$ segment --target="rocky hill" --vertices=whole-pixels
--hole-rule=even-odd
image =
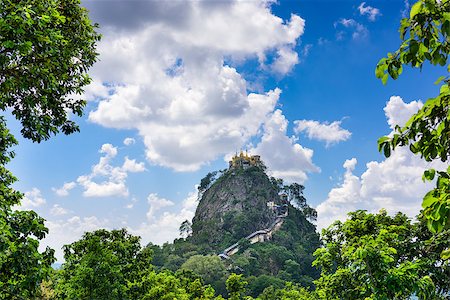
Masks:
[[[149,245],[154,252],[153,263],[157,268],[165,268],[175,271],[180,269],[193,271],[202,276],[206,283],[212,284],[216,291],[225,293],[224,279],[231,273],[241,273],[248,279],[251,295],[258,295],[265,288],[269,286],[281,287],[287,281],[300,283],[305,286],[311,286],[313,279],[318,277],[318,270],[312,267],[313,253],[320,245],[319,236],[311,220],[316,217],[316,212],[307,204],[303,194],[304,187],[298,184],[284,185],[282,180],[267,176],[264,164],[258,156],[241,155],[233,157],[228,169],[207,174],[201,181],[199,188],[199,204],[191,224],[187,219],[179,229],[186,237],[175,240],[173,244],[164,244],[162,248],[155,245]]]
[[[277,188],[265,173],[263,169],[255,166],[244,169],[232,169],[225,172],[203,193],[196,211],[192,226],[192,241],[198,243],[210,245],[212,250],[220,250],[225,246],[236,241],[245,236],[257,230],[269,227],[274,222],[277,215],[276,212],[267,205],[269,202],[280,203],[280,198]]]

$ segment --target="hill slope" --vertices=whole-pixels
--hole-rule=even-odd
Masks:
[[[211,250],[216,252],[253,232],[270,226],[276,220],[276,213],[266,205],[269,201],[279,202],[280,198],[278,194],[278,190],[261,168],[255,167],[251,167],[247,169],[230,170],[226,172],[220,177],[204,192],[199,202],[193,222],[192,227],[192,242],[199,244],[208,244]]]

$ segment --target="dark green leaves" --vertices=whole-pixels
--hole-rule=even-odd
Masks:
[[[316,258],[314,265],[321,268],[321,277],[315,281],[317,293],[324,299],[409,299],[413,294],[419,295],[421,299],[439,299],[439,295],[445,295],[448,289],[449,280],[445,273],[449,270],[439,257],[440,250],[448,244],[448,232],[429,240],[430,233],[425,230],[422,222],[412,223],[407,216],[400,213],[392,217],[387,215],[386,211],[381,211],[377,214],[369,214],[364,211],[357,211],[349,214],[349,218],[343,223],[338,221],[328,228],[323,230],[323,247],[318,249],[314,254]]]
[[[48,139],[52,135],[61,132],[68,134],[78,131],[78,126],[68,118],[69,112],[80,117],[86,102],[77,98],[83,91],[83,87],[89,84],[90,80],[86,73],[96,60],[97,54],[94,47],[101,36],[95,32],[96,26],[90,23],[86,10],[80,6],[80,0],[15,1],[7,0],[1,2],[0,9],[2,16],[0,23],[0,43],[2,50],[0,54],[0,110],[11,108],[13,114],[23,125],[22,131],[23,136],[37,142]]]

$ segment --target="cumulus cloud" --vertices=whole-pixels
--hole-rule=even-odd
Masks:
[[[290,72],[293,66],[297,64],[299,62],[299,58],[297,52],[293,52],[290,48],[282,47],[284,48],[281,48],[277,51],[278,59],[273,63],[271,67],[275,72],[283,75]]]
[[[125,157],[123,165],[119,167],[115,167],[111,165],[112,159],[116,156],[118,152],[117,148],[110,144],[103,144],[99,152],[103,154],[98,163],[92,167],[92,172],[86,175],[82,175],[77,178],[77,182],[84,188],[83,196],[88,197],[128,196],[129,192],[125,182],[129,172],[142,172],[145,170],[144,163],[140,162],[139,164],[136,160]]]
[[[68,210],[62,207],[58,204],[54,204],[50,211],[50,214],[54,216],[60,216],[68,214],[69,212]]]
[[[251,93],[245,76],[237,71],[236,65],[250,61],[259,62],[261,68],[255,68],[254,73],[276,73],[281,76],[289,72],[299,60],[295,48],[304,30],[304,20],[293,14],[286,21],[274,15],[270,9],[271,1],[244,1],[220,3],[208,1],[191,1],[181,4],[163,1],[145,18],[136,17],[141,21],[133,21],[132,30],[118,30],[127,26],[125,18],[118,18],[117,24],[112,18],[104,29],[104,37],[99,46],[100,62],[95,65],[91,73],[95,83],[107,83],[108,93],[89,114],[89,120],[107,127],[129,129],[136,129],[143,138],[148,160],[154,164],[172,168],[178,171],[192,171],[224,154],[241,147],[256,135],[267,116],[272,113],[279,98],[280,90],[276,89],[262,93]],[[173,17],[179,5],[185,9],[178,18]],[[109,18],[103,15],[98,18]]]
[[[369,32],[367,28],[363,25],[352,19],[341,18],[340,20],[334,23],[334,27],[336,28],[343,27],[350,32],[353,40],[359,40],[364,39],[368,36]],[[337,40],[341,40],[345,38],[346,32],[342,30],[339,30],[336,35]]]
[[[156,193],[150,193],[147,199],[150,207],[147,213],[147,219],[151,221],[154,217],[156,212],[163,208],[171,206],[175,205],[173,204],[175,203],[171,201],[164,198],[160,198]]]
[[[348,160],[344,163],[345,172],[343,182],[329,192],[327,199],[317,206],[318,216],[318,227],[322,228],[331,224],[336,219],[344,220],[348,212],[360,209],[376,212],[383,208],[392,214],[401,211],[412,217],[419,213],[421,206],[422,198],[428,190],[432,189],[433,183],[423,183],[422,178],[423,171],[429,168],[443,169],[447,166],[438,160],[430,163],[411,153],[407,147],[398,147],[389,157],[380,162],[374,161],[368,162],[364,171],[361,176],[354,175],[354,170],[357,162],[355,158]],[[403,124],[410,117],[402,112],[404,111],[415,112],[421,106],[421,102],[404,103],[400,97],[391,97],[385,108],[388,124]]]
[[[366,2],[362,2],[358,7],[358,12],[359,10],[360,15],[367,15],[368,19],[373,22],[374,20],[375,22],[376,18],[382,15],[379,9],[371,6],[366,6]]]
[[[271,116],[269,120],[264,123],[264,131],[261,140],[254,149],[250,149],[251,152],[262,156],[272,176],[284,179],[289,182],[293,182],[304,183],[307,178],[307,173],[312,172],[318,172],[321,170],[312,162],[313,150],[305,147],[296,142],[295,138],[286,136],[288,123],[281,110],[276,110]]]
[[[32,210],[45,204],[46,204],[46,200],[43,197],[41,192],[38,188],[34,187],[31,191],[26,191],[22,200],[21,201],[21,205],[15,208],[22,210]]]
[[[139,162],[139,163],[134,159],[130,159],[127,157],[126,156],[123,164],[122,169],[122,170],[126,172],[131,172],[135,173],[137,172],[141,172],[145,171],[145,166],[143,162]]]
[[[52,188],[52,189],[58,196],[62,197],[67,196],[69,195],[69,191],[76,187],[76,183],[74,182],[67,182],[69,183],[64,183],[62,187],[58,188]]]
[[[123,145],[129,146],[135,143],[135,139],[128,137],[126,138],[125,138],[123,142],[125,144]]]
[[[413,101],[406,104],[401,97],[397,96],[391,96],[384,109],[385,114],[387,118],[387,121],[391,129],[394,130],[395,126],[398,125],[401,127],[404,126],[411,116],[419,110],[424,104],[420,101]]]
[[[170,200],[160,198],[155,194],[150,194],[148,198],[149,208],[146,221],[136,228],[130,228],[130,231],[134,234],[141,236],[143,244],[147,244],[149,242],[160,245],[168,241],[172,241],[176,238],[180,237],[179,230],[180,224],[185,220],[192,221],[198,204],[197,194],[197,190],[195,187],[195,191],[191,193],[182,201],[181,205],[176,205]],[[171,211],[160,211],[167,207],[173,207]],[[153,212],[159,211],[157,215]]]
[[[295,126],[294,130],[297,134],[301,132],[305,132],[307,134],[308,138],[326,142],[327,147],[328,146],[339,142],[348,140],[351,136],[351,132],[345,129],[341,128],[341,121],[335,121],[331,123],[326,122],[322,123],[312,120],[298,120],[294,122]]]

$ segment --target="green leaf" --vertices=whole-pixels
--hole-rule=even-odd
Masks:
[[[430,181],[434,179],[436,171],[434,170],[436,169],[428,169],[430,170],[425,170],[422,177],[423,181]]]
[[[375,70],[375,74],[377,78],[382,78],[382,77],[384,74],[384,68],[380,67],[382,66],[377,66]]]
[[[440,257],[444,260],[449,260],[450,258],[450,249],[448,248],[444,250],[443,250],[440,255]]]
[[[447,76],[441,76],[433,83],[436,85],[443,81],[446,77]]]
[[[384,74],[381,80],[382,80],[383,85],[385,85],[387,82],[388,78],[388,74]]]
[[[438,198],[434,197],[433,192],[434,191],[429,191],[424,197],[422,203],[422,208],[426,208],[432,206],[434,203],[438,201]]]
[[[417,14],[421,12],[423,5],[422,1],[419,1],[413,5],[410,12],[410,19],[413,19]]]
[[[385,144],[383,151],[384,149],[384,155],[386,158],[390,157],[391,153],[390,145],[389,144]]]

